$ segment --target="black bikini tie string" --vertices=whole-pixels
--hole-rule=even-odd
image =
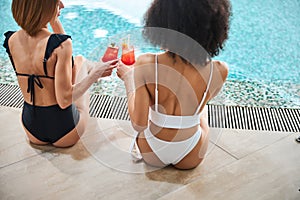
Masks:
[[[34,106],[35,104],[35,90],[34,86],[35,84],[40,88],[41,88],[42,90],[43,86],[38,76],[37,76],[33,74],[34,75],[30,75],[28,78],[28,84],[27,93],[30,93],[31,97],[31,103],[32,101]]]

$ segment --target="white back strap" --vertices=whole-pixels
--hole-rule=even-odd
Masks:
[[[211,59],[210,66],[210,74],[206,89],[204,93],[201,101],[199,105],[196,110],[195,114],[193,115],[197,115],[199,112],[206,98],[208,91],[210,87],[211,82],[213,73],[213,62]]]

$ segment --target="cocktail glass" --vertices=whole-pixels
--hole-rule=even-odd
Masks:
[[[122,52],[121,61],[126,65],[133,65],[135,63],[135,59],[134,48],[133,46],[130,46],[129,41],[129,35],[126,42],[126,38],[124,41],[123,39],[122,48]]]
[[[114,44],[116,43],[111,43],[107,48],[103,57],[102,56],[102,61],[105,62],[106,62],[117,59],[118,57],[118,55],[119,47]]]

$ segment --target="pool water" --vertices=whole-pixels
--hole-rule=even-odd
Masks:
[[[223,51],[215,58],[227,62],[230,68],[229,77],[222,91],[210,104],[227,105],[254,106],[291,108],[300,108],[300,71],[298,62],[300,58],[300,0],[288,0],[284,1],[276,0],[253,1],[249,0],[240,1],[232,0],[232,10],[231,27],[228,40]],[[105,47],[108,43],[108,38],[141,26],[142,16],[149,5],[150,0],[141,1],[137,0],[126,2],[120,0],[110,1],[106,0],[98,1],[65,0],[65,7],[60,18],[67,33],[72,36],[73,40],[74,55],[81,54],[91,59],[97,59],[104,53]],[[125,96],[124,86],[114,73],[111,78],[107,78],[98,83],[93,85],[92,93]],[[0,0],[0,7],[1,11],[0,16],[2,20],[0,27],[1,34],[8,30],[19,30],[12,17],[10,10],[11,0]],[[10,64],[4,48],[0,48],[0,83],[16,84],[16,78]],[[130,12],[133,7],[134,11]]]

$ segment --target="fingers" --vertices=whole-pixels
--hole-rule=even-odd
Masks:
[[[121,79],[122,79],[122,76],[123,74],[120,67],[119,66],[116,72],[117,76]]]
[[[115,65],[110,65],[105,69],[108,70],[113,70],[113,69],[118,67],[118,64],[113,64]]]
[[[119,69],[116,73],[119,78],[121,77],[121,75],[119,71]]]
[[[125,70],[120,67],[120,69],[119,67],[116,73],[118,77],[122,80],[124,80],[124,74],[125,76],[128,71]]]
[[[111,63],[111,65],[115,65],[118,64],[119,61],[117,59],[115,62]]]
[[[113,70],[113,69],[117,67],[117,65],[114,65],[110,66],[103,71],[101,75],[101,77],[111,76],[110,75],[112,74]]]
[[[101,65],[102,65],[102,69],[101,76],[102,77],[110,76],[112,74],[113,70],[113,69],[117,68],[117,70],[116,72],[118,77],[121,79],[124,77],[122,76],[133,69],[122,63],[119,59],[115,59],[115,60],[108,61],[103,63],[103,62],[98,63]],[[99,70],[101,69],[99,68],[98,68]]]
[[[120,59],[119,62],[120,63],[118,63],[120,67],[128,67],[128,66],[124,64]]]
[[[107,65],[116,65],[119,61],[119,59],[113,59],[115,60],[108,61],[103,64]]]
[[[112,71],[113,69],[118,67],[118,61],[120,60],[116,59],[114,60],[113,60],[103,63],[105,67],[104,66],[106,72],[107,69],[108,70]]]
[[[105,77],[113,75],[112,74],[113,70],[105,70],[102,74],[101,78],[102,77]]]
[[[106,77],[111,76],[112,73],[110,72],[111,73],[105,72],[104,72],[101,77]]]
[[[112,73],[114,68],[116,67],[111,67],[109,68],[108,68],[104,71],[107,72],[111,72]]]

